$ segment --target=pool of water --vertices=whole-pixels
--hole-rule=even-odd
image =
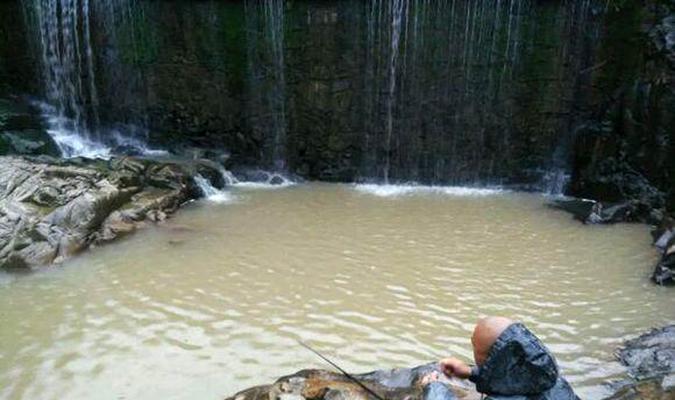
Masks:
[[[545,196],[489,190],[308,184],[267,190],[256,187],[237,187],[221,202],[200,201],[191,203],[170,220],[118,242],[91,250],[59,267],[24,276],[0,275],[0,399],[217,399],[306,367],[326,367],[312,354],[296,344],[296,338],[308,342],[354,371],[415,365],[449,355],[471,358],[470,335],[474,322],[483,315],[498,314],[522,320],[545,341],[558,358],[563,372],[584,399],[602,398],[607,392],[602,383],[622,376],[624,369],[612,359],[612,350],[624,340],[651,327],[675,321],[675,298],[669,290],[651,285],[647,278],[657,258],[644,225],[582,226],[566,214],[547,207]]]

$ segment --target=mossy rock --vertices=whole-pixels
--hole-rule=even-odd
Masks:
[[[60,154],[59,148],[54,141],[47,133],[42,130],[36,129],[26,129],[18,131],[8,131],[0,132],[0,155],[9,155],[13,154],[26,155],[48,155],[58,157]]]

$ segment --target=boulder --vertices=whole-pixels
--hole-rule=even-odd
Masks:
[[[605,399],[606,400],[671,400],[675,399],[675,390],[664,388],[662,384],[665,378],[663,380],[659,379],[651,379],[635,383],[627,383],[623,385],[617,390],[615,394]]]
[[[45,154],[55,156],[60,154],[58,147],[52,138],[43,130],[29,129],[21,131],[8,131],[0,132],[0,154],[31,155],[36,155]]]
[[[590,224],[610,224],[626,222],[633,222],[646,221],[655,218],[649,215],[656,211],[639,202],[633,201],[627,201],[616,203],[609,203],[583,199],[566,199],[562,200],[555,200],[550,206],[570,213],[577,219],[582,222]]]
[[[655,329],[625,343],[623,347],[616,352],[617,358],[627,367],[631,379],[616,384],[616,393],[606,400],[670,400],[675,399],[675,324],[657,329]]]
[[[54,156],[60,156],[60,151],[57,145],[47,132],[41,117],[39,111],[25,102],[24,100],[17,98],[8,99],[0,98],[0,155],[6,155],[10,154],[19,155],[37,155],[44,154]]]
[[[661,252],[661,257],[654,270],[652,276],[652,280],[659,285],[666,285],[670,286],[675,285],[675,228],[674,221],[669,217],[664,217],[657,228],[653,230],[652,235],[654,239],[654,246]]]
[[[601,202],[596,202],[592,208],[590,213],[585,220],[586,223],[593,224],[603,224],[627,222],[638,221],[638,213],[639,205],[637,205],[632,202],[625,202],[614,204],[610,204],[606,205]]]
[[[625,343],[624,347],[618,350],[617,357],[622,363],[628,367],[629,373],[632,377],[638,380],[642,380],[650,378],[663,377],[670,374],[675,373],[675,325],[670,325],[662,328],[655,329]]]
[[[164,220],[188,200],[199,196],[193,178],[196,167],[192,162],[167,162],[126,157],[109,160],[88,160],[84,159],[64,160],[47,157],[29,158],[0,156],[0,269],[10,270],[29,269],[61,261],[95,244],[109,241],[132,232],[150,222],[156,222]]]
[[[341,374],[323,370],[303,370],[292,375],[286,376],[269,385],[260,386],[245,390],[226,399],[229,400],[304,400],[308,399],[317,400],[321,399],[332,400],[362,399],[366,400],[374,398],[358,384]],[[377,371],[365,374],[353,375],[356,379],[381,397],[388,400],[397,400],[420,399],[423,391],[421,381],[424,376],[434,371],[438,371],[437,364],[430,364],[412,368],[406,368]],[[480,399],[480,396],[471,382],[464,380],[442,378],[444,383],[456,394],[458,398],[467,400]]]
[[[666,285],[670,286],[675,285],[675,243],[665,250],[659,262],[656,266],[652,276],[652,280],[659,285]]]

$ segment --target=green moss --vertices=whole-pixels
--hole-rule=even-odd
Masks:
[[[616,90],[625,84],[634,80],[639,76],[643,51],[646,41],[641,30],[641,24],[645,17],[644,6],[639,2],[631,0],[627,1],[613,1],[613,7],[608,8],[606,19],[605,39],[600,48],[598,58],[599,62],[603,63],[603,66],[596,75],[596,87],[602,95],[612,96]]]
[[[155,24],[151,23],[146,17],[146,10],[145,6],[142,2],[134,3],[135,8],[121,19],[121,23],[117,26],[116,33],[119,43],[118,43],[122,61],[128,64],[139,66],[146,65],[156,61],[160,52],[160,46],[157,34],[154,28]]]

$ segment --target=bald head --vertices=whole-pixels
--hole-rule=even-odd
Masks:
[[[473,333],[472,340],[474,355],[474,359],[477,365],[483,365],[492,346],[503,332],[515,322],[510,319],[502,317],[488,317],[478,321]]]

